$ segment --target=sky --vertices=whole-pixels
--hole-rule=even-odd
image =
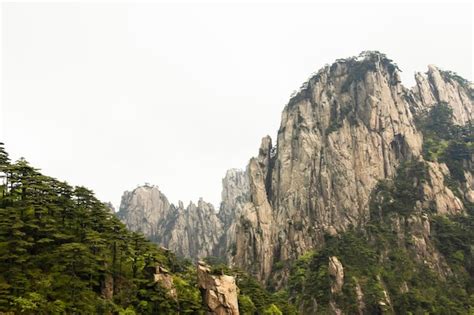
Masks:
[[[473,6],[467,2],[399,2],[395,4],[373,2],[258,3],[188,3],[169,4],[148,1],[140,4],[104,2],[49,3],[3,2],[1,8],[1,83],[0,138],[13,159],[23,157],[46,174],[68,182],[93,189],[101,200],[111,202],[118,208],[122,193],[145,183],[156,184],[172,203],[202,199],[219,206],[222,179],[228,168],[244,168],[251,157],[257,155],[261,138],[268,134],[275,140],[282,111],[291,94],[315,71],[339,58],[354,56],[365,50],[379,50],[395,61],[402,70],[402,83],[412,87],[414,71],[426,71],[428,63],[453,71],[472,81],[473,67]]]

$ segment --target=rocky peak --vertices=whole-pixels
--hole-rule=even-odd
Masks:
[[[183,203],[179,201],[178,206],[169,203],[165,195],[155,186],[146,185],[137,188],[131,192],[125,192],[123,196],[118,216],[126,225],[131,230],[143,233],[146,237],[156,242],[165,247],[170,248],[179,255],[192,258],[211,256],[222,234],[222,225],[213,206],[209,203],[205,202],[202,198],[198,201],[197,205],[192,202],[185,208]]]
[[[257,252],[253,247],[237,247],[237,256],[247,257],[248,261],[239,263],[240,259],[234,260],[238,264],[246,264],[251,261],[270,260],[287,260],[318,246],[324,232],[343,231],[349,224],[358,225],[364,222],[368,216],[368,202],[371,191],[380,179],[392,176],[400,161],[421,154],[421,137],[415,127],[409,105],[405,99],[404,91],[401,87],[396,65],[379,53],[366,53],[357,58],[341,60],[322,69],[305,84],[284,109],[277,141],[278,145],[272,163],[268,163],[270,140],[265,137],[258,157],[250,160],[248,170],[250,185],[251,205],[247,206],[247,219],[255,229],[256,237],[244,234],[254,233],[245,228],[238,229],[237,239],[255,238],[274,248],[266,256],[254,257],[250,251]],[[263,222],[272,226],[266,234]],[[239,253],[240,248],[248,253]]]
[[[221,196],[222,200],[219,213],[219,217],[225,226],[229,226],[235,218],[239,216],[242,210],[242,205],[249,201],[250,198],[249,193],[249,182],[248,177],[245,171],[238,169],[231,169],[227,171],[225,176],[222,180],[222,191]]]
[[[210,204],[200,199],[197,205],[191,202],[185,210],[178,212],[171,222],[161,229],[163,243],[180,255],[187,257],[198,258],[202,258],[213,255],[214,248],[217,246],[223,230],[221,221],[218,218],[213,206]]]
[[[428,208],[441,214],[462,213],[465,209],[462,199],[445,184],[445,178],[450,178],[449,170],[444,164],[436,162],[425,163],[422,153],[423,136],[415,124],[415,116],[440,103],[447,103],[453,110],[453,121],[458,124],[468,124],[473,118],[472,87],[463,79],[452,73],[430,66],[427,74],[416,74],[416,87],[410,90],[402,86],[397,65],[380,52],[364,52],[360,56],[339,60],[315,73],[291,98],[283,111],[275,147],[269,135],[263,138],[256,157],[251,158],[245,170],[229,169],[222,181],[222,202],[217,216],[212,206],[202,200],[185,208],[182,203],[177,207],[168,204],[164,196],[148,193],[156,201],[147,203],[140,198],[145,192],[137,191],[137,196],[127,192],[122,199],[123,207],[132,217],[128,225],[138,230],[140,223],[146,232],[156,236],[155,240],[185,256],[192,257],[203,257],[214,254],[225,258],[230,265],[239,267],[252,273],[259,279],[284,281],[286,270],[274,271],[276,263],[291,261],[309,251],[324,246],[325,234],[336,236],[351,227],[363,227],[370,218],[369,206],[374,190],[380,182],[393,180],[400,165],[408,161],[418,161],[427,167],[426,180],[418,186],[420,193],[415,216],[407,221],[412,227],[421,226],[426,232],[415,243],[424,252],[420,257],[440,272],[444,270],[430,244],[429,223],[422,217],[423,209]],[[474,200],[472,173],[468,171],[464,176],[467,180],[463,194]],[[337,267],[335,259],[332,264]]]
[[[236,221],[235,234],[236,245],[235,255],[229,259],[231,263],[251,271],[261,280],[266,280],[271,272],[274,263],[291,260],[312,249],[322,246],[325,233],[333,235],[343,232],[350,226],[363,226],[369,218],[369,202],[373,190],[380,181],[393,178],[399,165],[405,161],[421,158],[423,137],[416,127],[413,113],[424,105],[422,97],[402,86],[397,66],[383,54],[376,52],[366,52],[357,57],[339,60],[330,66],[326,66],[311,77],[291,99],[283,111],[281,124],[278,134],[276,151],[271,152],[271,138],[264,138],[257,157],[250,159],[247,169],[251,201],[242,206],[242,215]],[[465,122],[472,109],[472,101],[463,90],[456,98],[454,89],[462,89],[460,85],[431,66],[429,74],[433,83],[424,89],[435,101],[449,101],[459,122]],[[429,166],[429,179],[423,188],[426,203],[435,204],[440,213],[455,213],[463,211],[463,206],[450,189],[444,185],[444,177],[440,173],[440,164]]]
[[[472,100],[473,90],[472,84],[454,73],[449,71],[443,71],[432,65],[429,65],[427,74],[415,73],[416,86],[412,89],[417,101],[414,105],[414,109],[418,111],[424,111],[437,104],[442,103],[448,104],[453,110],[453,119],[454,123],[461,125],[474,121],[473,98]]]
[[[171,210],[171,205],[165,195],[163,195],[157,186],[144,185],[138,187],[132,191],[127,191],[123,194],[119,210],[117,214],[119,218],[123,221],[130,230],[140,232],[146,236],[154,239],[158,233],[159,235],[158,226],[169,214]]]

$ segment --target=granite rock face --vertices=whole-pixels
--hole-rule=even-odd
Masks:
[[[232,224],[234,219],[242,213],[242,209],[244,204],[250,201],[250,193],[248,176],[244,171],[237,169],[231,169],[226,172],[225,176],[222,180],[222,191],[221,196],[222,200],[219,212],[219,217],[224,225],[224,226],[228,226]]]
[[[305,83],[297,94],[292,97],[283,111],[276,147],[272,147],[270,137],[264,137],[257,157],[250,160],[246,172],[249,181],[250,201],[238,206],[240,215],[236,217],[234,254],[229,259],[230,264],[244,268],[265,282],[272,273],[273,265],[278,262],[292,260],[312,249],[322,246],[324,233],[335,235],[344,231],[350,226],[363,226],[369,217],[369,203],[371,194],[379,181],[393,178],[399,165],[408,160],[423,160],[422,151],[423,136],[416,128],[415,115],[426,111],[435,104],[444,102],[453,109],[453,121],[457,124],[465,124],[472,121],[473,104],[470,87],[452,75],[430,66],[427,75],[416,74],[417,86],[410,91],[401,84],[397,66],[380,53],[367,52],[356,58],[340,60],[322,69]],[[439,214],[453,214],[465,211],[462,202],[444,183],[444,178],[450,175],[446,165],[428,161],[428,179],[423,187],[423,207],[433,206]],[[423,259],[436,260],[438,254],[430,247]],[[472,192],[468,186],[464,192],[470,196]],[[429,239],[428,233],[423,239]],[[472,178],[470,173],[465,178]]]
[[[151,240],[155,240],[160,233],[158,229],[159,226],[169,214],[172,208],[171,205],[165,195],[163,195],[157,186],[144,185],[137,188],[130,192],[128,191],[123,194],[119,210],[117,214],[120,219],[125,223],[128,229],[136,232],[140,232]]]
[[[412,89],[416,101],[414,105],[414,109],[423,110],[439,103],[445,103],[452,107],[454,123],[459,125],[463,125],[474,121],[473,94],[472,85],[468,82],[458,76],[446,71],[442,71],[433,65],[429,65],[427,74],[415,73],[416,86]]]
[[[440,214],[457,214],[466,211],[459,194],[467,200],[474,200],[474,176],[468,170],[465,175],[466,181],[455,193],[444,182],[451,175],[445,164],[425,161],[422,154],[423,136],[416,126],[416,117],[426,112],[436,104],[445,103],[453,109],[453,123],[460,125],[471,123],[474,117],[472,86],[454,74],[430,66],[426,74],[415,74],[416,86],[410,90],[402,85],[397,66],[382,54],[375,52],[366,52],[357,57],[339,60],[314,74],[290,100],[283,110],[276,145],[269,136],[263,137],[257,157],[251,158],[245,170],[230,169],[223,179],[222,202],[218,213],[208,204],[201,200],[197,205],[191,204],[185,209],[182,204],[172,206],[156,187],[140,187],[124,194],[118,216],[133,230],[140,231],[153,240],[185,256],[194,258],[216,255],[224,258],[229,265],[239,267],[251,273],[263,282],[274,278],[276,263],[294,260],[303,254],[324,245],[324,234],[335,235],[345,232],[350,226],[364,227],[370,216],[369,205],[373,190],[380,181],[392,179],[401,163],[408,161],[421,161],[427,164],[427,179],[420,186],[421,197],[411,218],[393,218],[393,230],[408,230],[413,236],[413,243],[418,249],[420,259],[442,274],[450,273],[430,241],[430,225],[422,211],[428,208]],[[287,269],[278,271],[283,282]],[[389,305],[389,298],[383,303]]]
[[[130,230],[143,233],[149,239],[167,248],[171,248],[176,253],[181,256],[194,258],[211,256],[220,239],[222,232],[222,225],[212,205],[200,199],[197,205],[192,202],[185,208],[182,202],[179,202],[178,206],[169,203],[165,195],[155,186],[141,186],[130,192],[125,192],[122,198],[120,210],[117,214]]]
[[[244,209],[244,206],[250,202],[250,194],[249,179],[246,171],[244,171],[237,169],[229,169],[222,181],[222,200],[218,216],[221,219],[223,231],[219,244],[214,252],[216,256],[224,258],[225,261],[229,261],[234,254],[235,254],[237,241],[236,240],[236,219],[241,217]]]
[[[194,258],[202,258],[212,256],[213,252],[219,241],[223,230],[221,221],[218,218],[213,206],[200,198],[197,205],[191,202],[185,209],[182,203],[170,213],[170,217],[165,220],[160,226],[160,234],[158,242],[173,250],[176,253],[182,256]]]
[[[337,294],[341,292],[343,284],[344,284],[344,269],[341,262],[339,260],[336,256],[331,256],[329,259],[328,271],[330,276],[332,280],[331,291],[332,294]]]
[[[198,264],[197,269],[198,285],[201,291],[203,298],[203,302],[208,308],[207,314],[212,315],[239,315],[238,300],[238,289],[236,285],[234,277],[226,275],[213,275],[209,266],[200,261]]]

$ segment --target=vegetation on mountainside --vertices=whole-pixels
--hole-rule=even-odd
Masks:
[[[376,63],[379,62],[385,67],[392,76],[395,71],[400,71],[398,65],[396,64],[384,54],[378,51],[364,51],[357,57],[353,57],[341,60],[346,63],[351,70],[348,75],[344,83],[341,87],[341,92],[347,92],[354,86],[359,82],[364,81],[368,72],[373,72],[377,71]]]
[[[431,209],[416,210],[416,202],[421,196],[421,186],[427,179],[427,167],[423,161],[407,161],[401,164],[393,180],[381,181],[374,191],[370,206],[372,218],[363,229],[353,227],[343,234],[334,237],[326,236],[322,249],[302,255],[292,266],[288,283],[288,288],[292,303],[303,309],[312,310],[317,302],[317,314],[331,313],[331,301],[348,314],[355,314],[362,305],[366,314],[394,313],[399,314],[474,314],[474,206],[460,193],[465,182],[464,171],[470,168],[474,142],[472,125],[456,126],[452,124],[452,110],[445,104],[439,104],[418,119],[418,126],[425,136],[423,151],[426,159],[446,163],[452,175],[444,180],[461,199],[467,208],[467,215],[453,216],[439,216]],[[429,220],[431,226],[430,241],[435,247],[427,249],[443,254],[440,260],[441,268],[447,270],[445,275],[440,274],[419,257],[420,253],[416,245],[416,234],[422,232],[409,227],[416,219]],[[330,288],[333,281],[327,269],[330,256],[337,256],[344,268],[344,283],[341,294],[332,295]],[[363,299],[358,298],[358,287],[363,291]],[[389,299],[384,296],[386,291]]]
[[[0,145],[0,312],[12,312],[19,314],[204,314],[206,309],[202,304],[201,295],[196,283],[197,279],[195,266],[188,260],[179,259],[170,251],[158,248],[139,234],[130,232],[110,211],[108,207],[94,197],[93,192],[83,187],[75,187],[42,174],[22,159],[12,164],[2,145]],[[253,278],[241,271],[231,270],[221,265],[215,265],[212,270],[215,274],[224,273],[235,275],[240,289],[239,302],[242,314],[296,314],[283,293],[271,294]],[[158,265],[170,271],[178,298],[173,298],[166,289],[154,281],[153,273]]]
[[[22,159],[11,164],[4,148],[0,147],[0,311],[10,311],[19,314],[105,314],[113,313],[130,314],[163,314],[180,312],[187,313],[201,311],[201,301],[199,291],[189,274],[189,267],[176,259],[170,252],[159,249],[138,234],[129,232],[102,202],[96,199],[91,191],[83,187],[74,187],[50,177],[43,175]],[[173,272],[179,297],[177,301],[169,298],[166,291],[154,281],[148,267],[164,266]],[[105,298],[106,289],[114,293],[112,298]]]
[[[211,273],[217,275],[225,274],[234,276],[240,292],[238,299],[240,312],[244,315],[263,314],[281,314],[277,312],[287,315],[294,315],[298,314],[297,310],[289,301],[289,296],[287,291],[283,290],[275,292],[270,292],[259,282],[256,279],[245,272],[237,268],[230,268],[217,258],[215,257],[206,257],[206,262],[211,265]]]
[[[447,70],[440,70],[441,75],[443,78],[443,79],[447,81],[452,80],[457,82],[469,92],[472,93],[473,91],[471,84],[472,83],[459,75],[455,72]]]
[[[428,160],[446,163],[450,171],[452,180],[459,182],[465,182],[464,171],[465,168],[470,168],[469,162],[474,151],[474,127],[471,123],[464,126],[455,125],[451,123],[453,114],[452,110],[446,103],[440,103],[432,108],[429,112],[422,114],[417,120],[417,125],[423,132],[424,137],[423,146],[423,156]]]
[[[351,70],[347,75],[347,77],[341,87],[341,92],[348,92],[352,88],[365,79],[368,72],[375,72],[377,69],[376,63],[380,62],[382,66],[386,68],[389,74],[393,75],[395,71],[401,71],[396,63],[395,63],[384,54],[378,51],[362,51],[359,55],[343,59],[338,59],[331,66],[327,65],[322,69],[317,72],[312,74],[307,81],[305,81],[297,91],[293,91],[287,106],[290,107],[305,99],[311,98],[310,92],[312,87],[321,80],[324,72],[329,70],[332,74],[336,70],[339,64],[346,64]]]
[[[418,118],[417,124],[424,136],[423,154],[426,160],[445,162],[452,176],[445,178],[446,183],[463,201],[468,211],[467,215],[454,217],[437,216],[434,209],[414,209],[421,196],[421,186],[427,179],[427,164],[422,161],[407,161],[401,164],[394,179],[380,182],[374,191],[370,206],[372,216],[364,229],[353,227],[341,235],[325,237],[324,247],[302,256],[292,264],[287,287],[279,292],[269,292],[254,278],[239,270],[229,268],[210,258],[213,273],[234,275],[240,290],[238,301],[241,314],[295,314],[316,308],[319,314],[330,313],[332,301],[347,314],[357,313],[362,304],[366,314],[390,313],[405,314],[459,314],[474,313],[474,205],[464,199],[462,192],[466,179],[463,171],[471,168],[474,140],[472,125],[460,127],[452,124],[452,110],[445,104],[439,104]],[[12,164],[0,144],[0,311],[26,314],[205,314],[196,280],[196,271],[191,262],[177,258],[167,250],[158,248],[138,234],[129,232],[101,201],[96,199],[91,191],[83,187],[74,187],[42,174],[22,159]],[[431,229],[430,238],[434,250],[441,254],[440,262],[445,273],[440,275],[417,256],[416,238],[409,225],[417,219],[429,220]],[[337,256],[344,267],[344,283],[341,293],[332,294],[330,289],[333,281],[327,268],[330,256]],[[169,269],[178,298],[170,297],[169,292],[153,279],[153,271],[157,265]],[[282,269],[283,263],[275,263],[275,268]],[[400,229],[394,229],[398,221]]]

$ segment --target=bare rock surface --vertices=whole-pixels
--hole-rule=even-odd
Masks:
[[[459,214],[466,210],[461,195],[470,201],[474,200],[474,188],[472,172],[465,172],[466,182],[456,192],[447,186],[446,179],[450,177],[449,169],[442,163],[425,161],[422,154],[423,136],[416,126],[416,115],[424,113],[437,104],[445,103],[453,109],[453,123],[460,125],[471,123],[474,117],[472,86],[456,75],[430,65],[426,74],[416,73],[416,87],[409,89],[401,84],[398,66],[379,52],[366,52],[357,57],[337,60],[334,64],[326,66],[312,76],[290,100],[283,110],[277,138],[264,137],[256,156],[251,158],[245,170],[230,169],[223,179],[222,202],[218,212],[209,204],[201,200],[185,208],[181,202],[178,206],[172,205],[156,187],[144,186],[124,194],[118,215],[130,229],[141,232],[151,239],[184,256],[195,258],[216,255],[226,260],[229,265],[243,268],[265,283],[273,276],[275,263],[290,261],[309,251],[323,247],[325,234],[336,236],[352,226],[363,227],[370,217],[370,200],[375,187],[382,181],[393,179],[399,166],[404,162],[413,160],[426,162],[428,175],[421,187],[421,196],[413,215],[407,218],[393,218],[393,231],[412,233],[414,246],[419,250],[419,259],[442,274],[450,273],[430,241],[430,224],[423,215],[426,209],[444,215]]]
[[[472,121],[473,104],[469,86],[449,73],[430,66],[427,75],[416,74],[417,86],[410,91],[401,84],[397,66],[382,54],[375,52],[368,52],[354,58],[340,60],[322,69],[309,79],[291,99],[283,111],[276,146],[271,148],[271,139],[264,137],[257,157],[251,159],[246,171],[249,181],[250,201],[238,206],[240,210],[234,224],[235,252],[229,259],[230,264],[246,269],[256,275],[260,280],[267,281],[273,271],[272,267],[276,262],[292,260],[310,250],[323,246],[323,234],[336,235],[343,232],[350,226],[363,226],[369,218],[369,203],[372,191],[381,180],[392,180],[400,163],[411,160],[423,160],[422,152],[423,136],[416,126],[414,115],[428,110],[436,104],[443,102],[453,109],[453,121],[457,124],[465,124]],[[446,186],[445,179],[450,175],[446,165],[433,162],[428,162],[428,178],[423,187],[423,208],[430,208],[440,214],[461,214],[465,209],[464,205],[452,190]],[[436,258],[437,254],[428,243],[425,257],[430,261]],[[472,196],[472,189],[468,186],[465,190],[468,198]],[[423,248],[423,240],[414,242]],[[420,211],[415,223],[422,220]],[[443,264],[432,262],[434,268]],[[424,241],[430,239],[427,233]],[[473,178],[467,173],[466,178]]]
[[[143,233],[149,239],[169,249],[181,256],[188,257],[203,257],[211,256],[220,239],[223,230],[221,222],[213,206],[201,199],[196,204],[192,202],[185,208],[181,201],[177,206],[170,203],[164,194],[155,186],[141,186],[132,191],[124,193],[118,216],[130,230]]]
[[[213,275],[209,266],[204,263],[205,262],[199,261],[197,267],[198,286],[201,290],[203,298],[203,302],[208,308],[207,314],[211,315],[239,315],[238,300],[238,289],[236,285],[234,277],[226,275]]]
[[[341,292],[342,291],[342,287],[344,283],[344,269],[341,262],[339,260],[336,256],[331,256],[329,259],[328,271],[330,276],[332,280],[331,291],[332,294],[337,294]]]

